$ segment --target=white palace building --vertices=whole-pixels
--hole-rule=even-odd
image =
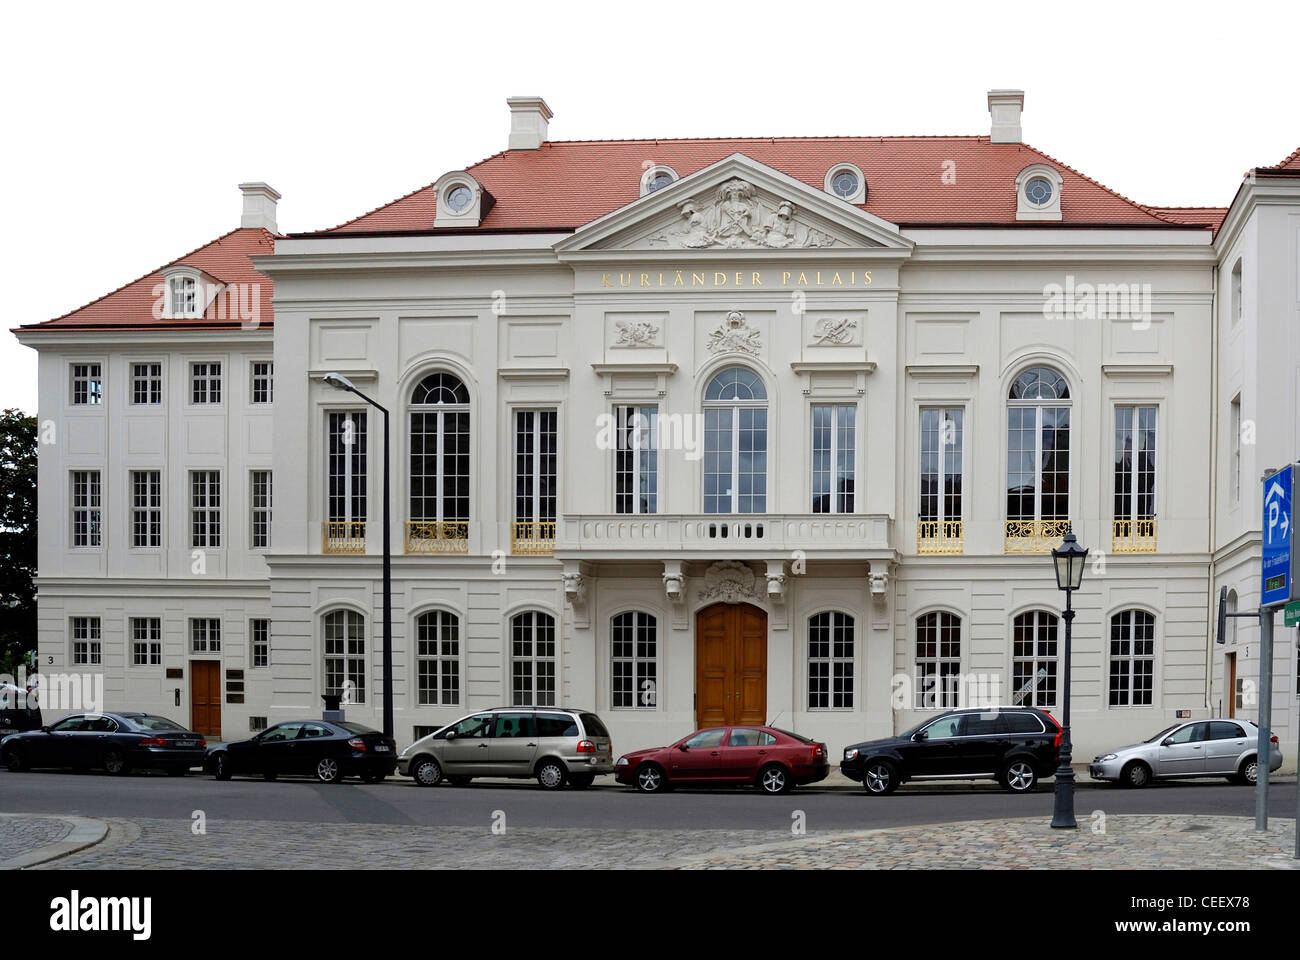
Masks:
[[[73,313],[15,331],[40,357],[39,670],[104,674],[106,708],[150,709],[225,739],[322,709],[322,694],[345,692],[349,719],[381,726],[383,414],[324,378],[336,373],[390,412],[394,700],[398,744],[474,709],[513,704],[575,705],[601,713],[620,752],[670,741],[702,724],[766,721],[844,746],[973,698],[1062,708],[1063,602],[1048,553],[1070,527],[1094,554],[1074,602],[1073,723],[1077,759],[1151,735],[1180,716],[1257,716],[1258,625],[1236,619],[1224,647],[1213,638],[1219,587],[1244,611],[1258,604],[1262,474],[1300,454],[1300,155],[1247,172],[1228,208],[1162,208],[1133,203],[1021,140],[1021,91],[990,92],[991,131],[981,135],[551,142],[543,99],[511,98],[508,149],[331,230],[280,235],[270,186],[244,183],[241,227]],[[1278,623],[1273,721],[1291,770],[1297,753],[1297,632]]]

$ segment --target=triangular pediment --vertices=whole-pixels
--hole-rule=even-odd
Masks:
[[[557,253],[597,252],[714,251],[742,250],[761,251],[821,250],[828,252],[882,248],[911,251],[912,243],[901,235],[897,226],[738,152],[587,224],[555,246]]]

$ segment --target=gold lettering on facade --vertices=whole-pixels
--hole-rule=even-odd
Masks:
[[[783,271],[782,276],[782,285],[784,286],[789,284],[791,273],[790,271]]]
[[[714,286],[725,286],[727,281],[727,274],[720,272],[714,272]]]
[[[640,278],[640,283],[641,287],[647,287],[651,286],[648,273],[641,273]]]
[[[610,278],[610,274],[604,273],[602,275],[602,287],[612,287],[613,285]]]
[[[701,286],[705,284],[705,273],[692,273],[692,286],[699,285]]]
[[[623,274],[625,273],[620,273],[619,275],[620,287],[627,287],[631,285],[632,273]]]
[[[843,285],[842,280],[840,273],[837,271],[833,274],[832,285],[838,286],[839,285]]]
[[[675,275],[674,286],[684,286],[684,280],[682,271],[678,270]]]
[[[805,272],[801,271],[798,278],[797,282],[797,286],[803,287],[808,285],[808,281]]]
[[[870,271],[864,271],[864,278],[863,285],[870,285],[872,281]]]
[[[761,272],[757,271],[752,271],[752,286],[762,286],[763,284],[761,276]]]

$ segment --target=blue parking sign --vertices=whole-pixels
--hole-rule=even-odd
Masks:
[[[1262,555],[1262,579],[1261,608],[1284,604],[1293,599],[1292,578],[1292,534],[1294,465],[1289,465],[1263,480]]]

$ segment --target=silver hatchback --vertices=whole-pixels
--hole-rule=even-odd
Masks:
[[[1142,743],[1127,746],[1095,758],[1088,769],[1093,780],[1117,781],[1131,787],[1143,787],[1154,779],[1223,776],[1235,783],[1254,784],[1257,778],[1258,727],[1246,720],[1221,718],[1178,723],[1163,730]],[[1272,736],[1269,771],[1278,771],[1283,761],[1277,736]]]
[[[456,786],[466,784],[476,777],[501,778],[535,778],[544,789],[557,789],[567,784],[578,789],[590,786],[596,776],[614,772],[611,738],[601,719],[591,711],[545,707],[508,707],[471,713],[419,740],[401,752],[396,766],[399,774],[412,777],[419,786],[437,786],[445,780]]]

